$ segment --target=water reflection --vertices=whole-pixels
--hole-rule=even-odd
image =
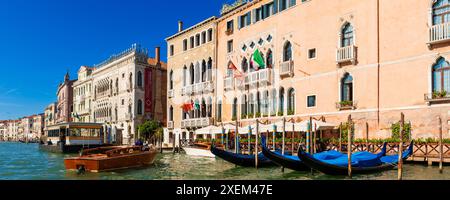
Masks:
[[[64,170],[64,158],[74,155],[67,155],[48,153],[39,151],[37,144],[0,143],[0,179],[3,180],[233,180],[237,179],[242,180],[343,180],[348,178],[344,176],[330,176],[317,172],[298,172],[287,169],[283,173],[280,167],[262,168],[259,169],[239,167],[220,159],[195,157],[190,157],[183,154],[163,154],[159,155],[154,165],[142,168],[100,173],[89,173],[78,175],[76,172]],[[450,180],[450,167],[444,168],[444,173],[440,174],[438,168],[435,166],[405,164],[404,179],[431,180]],[[397,171],[393,170],[369,175],[356,175],[352,179],[365,180],[395,180],[397,177]]]

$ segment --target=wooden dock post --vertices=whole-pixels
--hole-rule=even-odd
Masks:
[[[438,117],[439,123],[439,154],[440,158],[439,163],[439,169],[440,173],[443,173],[443,153],[444,155],[443,148],[443,131],[442,120],[440,116]]]
[[[342,130],[343,124],[341,121],[339,128],[339,147],[338,148],[339,152],[342,152]]]
[[[259,121],[260,120],[256,119],[256,130],[255,139],[256,137],[255,142],[255,168],[258,169],[258,148],[259,144],[258,146],[259,140],[258,142],[259,138]]]
[[[295,119],[292,119],[292,137],[291,141],[292,145],[292,155],[291,153],[292,157],[294,155],[294,151],[295,145],[294,147],[295,140],[294,142],[295,136]]]
[[[402,180],[403,170],[403,154],[402,156],[403,150],[403,140],[404,122],[404,115],[405,114],[401,113],[400,128],[399,132],[399,136],[400,142],[398,150],[398,180]]]
[[[349,115],[348,120],[348,145],[347,149],[348,157],[348,175],[351,179],[352,177],[352,158],[351,160],[352,152],[352,119],[351,115]]]
[[[308,129],[306,141],[307,142],[306,147],[307,147],[306,149],[307,153],[311,153],[311,141],[312,125],[312,117],[310,117],[308,127]]]
[[[283,118],[283,126],[282,141],[282,155],[285,155],[285,143],[286,127],[286,118]]]
[[[283,126],[282,141],[282,155],[285,155],[285,143],[286,127],[286,118],[283,118]],[[284,174],[284,167],[281,168],[281,169]]]
[[[238,126],[238,122],[236,119],[236,123],[235,138],[235,153],[237,154],[239,153],[238,148],[239,148],[238,145],[238,133],[239,135]]]
[[[275,140],[276,134],[276,129],[274,128],[272,136],[274,137],[272,137],[273,141],[272,142],[273,146],[272,147],[274,152],[276,149],[276,138]]]
[[[251,152],[251,143],[252,129],[250,125],[248,128],[248,135],[247,133],[248,139],[248,155],[249,155],[253,154]]]
[[[317,124],[314,124],[314,128],[313,141],[313,148],[312,152],[313,154],[317,153],[317,148],[316,144],[317,138]]]
[[[369,125],[367,121],[366,124],[366,149],[369,153],[370,152],[369,143]]]

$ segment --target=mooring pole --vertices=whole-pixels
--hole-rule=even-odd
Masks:
[[[225,144],[225,150],[228,150],[229,140],[230,129],[225,136],[225,141],[226,139]]]
[[[239,135],[238,130],[238,123],[236,119],[236,123],[235,138],[235,153],[238,154],[238,133]]]
[[[403,170],[403,155],[402,157],[403,149],[403,140],[404,122],[404,115],[405,114],[401,113],[400,128],[399,133],[399,137],[400,141],[398,151],[398,180],[402,180]]]
[[[439,165],[439,169],[440,173],[443,173],[443,152],[444,154],[443,149],[443,131],[442,120],[440,116],[438,117],[439,123],[439,154],[440,158]]]
[[[294,146],[295,140],[294,142],[295,136],[295,119],[292,119],[292,142],[291,140],[292,144],[292,155],[291,153],[292,157],[294,155],[294,151],[295,145]]]
[[[282,140],[282,155],[285,155],[285,143],[286,127],[286,118],[283,117],[283,125]],[[283,173],[284,173],[284,167],[281,168]]]
[[[248,139],[247,143],[248,141],[248,155],[251,155],[251,141],[252,129],[250,125],[249,124],[248,131],[248,135],[247,133]]]
[[[276,132],[277,128],[276,125],[274,125],[273,130],[273,135],[272,133],[273,139],[272,137],[273,141],[272,142],[273,146],[272,147],[274,152],[276,149]]]
[[[351,179],[352,177],[352,158],[351,160],[352,152],[352,119],[351,115],[349,115],[348,120],[348,144],[347,148],[348,156],[348,175]]]
[[[259,134],[259,121],[260,120],[256,119],[256,130],[255,139],[256,137],[255,144],[255,168],[258,169],[258,150],[259,136],[258,138]]]
[[[282,143],[282,155],[285,155],[285,143],[286,127],[286,120],[287,119],[283,118],[283,128]]]
[[[310,153],[310,139],[311,141],[310,137],[311,137],[312,126],[311,124],[312,118],[311,116],[308,123],[308,127],[306,137],[306,152],[309,153]]]
[[[342,130],[343,124],[341,121],[339,128],[339,149],[338,147],[339,152],[342,152]]]
[[[366,124],[366,149],[369,153],[370,152],[369,143],[369,125],[367,121]]]
[[[312,152],[313,154],[317,153],[317,148],[316,144],[317,140],[317,130],[318,132],[317,128],[317,124],[315,122],[314,127],[313,142],[313,148]]]

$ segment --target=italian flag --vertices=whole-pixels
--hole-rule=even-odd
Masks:
[[[265,65],[263,57],[262,57],[260,52],[257,48],[253,54],[252,63],[253,61],[253,67],[257,70],[266,68],[265,67]]]

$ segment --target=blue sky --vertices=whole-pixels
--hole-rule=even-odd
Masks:
[[[154,47],[162,46],[162,59],[166,61],[166,45],[164,39],[177,31],[177,20],[184,20],[185,28],[201,21],[213,15],[218,16],[222,4],[232,0],[183,0],[167,1],[143,0],[0,0],[0,119],[13,119],[37,113],[42,113],[45,107],[56,100],[56,91],[58,83],[62,81],[65,73],[69,70],[72,78],[76,78],[76,72],[80,66],[97,64],[112,55],[130,47],[134,43],[139,43],[150,50],[150,56],[154,55]]]

